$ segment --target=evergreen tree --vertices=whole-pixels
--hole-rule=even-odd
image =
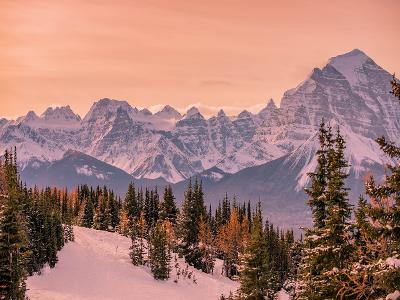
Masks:
[[[320,149],[316,151],[317,161],[318,166],[315,171],[307,174],[310,178],[311,182],[310,188],[306,188],[305,191],[309,197],[308,204],[311,208],[313,216],[314,228],[320,229],[325,226],[326,210],[326,203],[325,194],[327,183],[328,154],[332,149],[332,136],[330,126],[327,130],[323,119],[319,131],[319,137]]]
[[[164,192],[163,201],[160,206],[160,216],[161,220],[169,220],[173,225],[174,223],[175,225],[177,216],[178,210],[175,203],[175,198],[173,194],[172,188],[170,185],[166,186]]]
[[[239,277],[240,281],[239,299],[254,300],[273,299],[273,295],[275,294],[275,279],[276,277],[271,267],[266,259],[269,253],[265,253],[266,249],[261,213],[258,209],[253,221],[253,226],[251,236],[245,252],[241,257],[241,261]]]
[[[0,299],[11,299],[16,300],[25,298],[25,292],[26,288],[25,281],[27,274],[26,267],[27,258],[28,254],[27,249],[28,246],[26,233],[25,222],[22,213],[20,199],[21,201],[21,191],[19,186],[16,162],[11,154],[5,152],[5,164],[0,166],[1,171],[0,182],[0,274]],[[17,155],[14,155],[15,160]]]
[[[110,193],[109,194],[106,209],[106,224],[108,224],[108,230],[111,231],[115,231],[119,223],[119,209],[117,201],[114,198],[114,193],[112,192]]]
[[[341,283],[344,278],[340,271],[350,260],[353,250],[350,240],[351,236],[349,221],[351,214],[351,208],[348,201],[348,190],[345,185],[347,163],[344,157],[345,142],[338,129],[336,136],[333,140],[330,127],[326,131],[323,123],[320,128],[320,148],[316,172],[309,174],[311,181],[311,187],[306,191],[309,196],[309,204],[313,214],[313,227],[307,230],[300,272],[299,290],[297,295],[297,299],[329,299],[337,296],[341,288]]]
[[[384,136],[376,140],[382,150],[393,162],[387,166],[388,172],[383,183],[377,184],[372,176],[366,183],[366,193],[369,197],[369,202],[360,197],[356,214],[354,241],[356,252],[350,265],[342,271],[347,280],[342,281],[341,297],[357,297],[357,299],[380,299],[393,292],[400,289],[400,268],[398,264],[400,256],[400,148],[392,142],[387,141]],[[392,94],[400,101],[400,86],[393,75],[392,86]]]
[[[147,261],[145,257],[146,251],[146,243],[145,239],[147,236],[147,227],[144,214],[142,211],[138,220],[133,224],[133,228],[131,230],[131,241],[132,243],[130,249],[130,257],[133,264],[137,266],[140,265],[145,265]]]
[[[73,210],[64,204],[68,196],[64,195],[64,191],[48,187],[39,192],[37,188],[29,189],[21,184],[18,179],[17,168],[15,157],[10,160],[8,152],[6,155],[5,165],[0,165],[0,186],[2,186],[0,210],[0,240],[6,236],[7,242],[0,245],[0,252],[4,254],[8,252],[5,247],[8,242],[8,247],[16,247],[15,243],[19,238],[21,244],[18,251],[14,249],[7,264],[1,265],[0,269],[3,271],[8,270],[12,279],[13,284],[19,285],[21,292],[24,287],[24,285],[21,274],[27,274],[31,275],[36,272],[40,272],[40,270],[47,262],[52,268],[58,260],[57,253],[64,245],[66,234],[62,221],[63,219],[68,220],[73,216],[68,213]],[[15,293],[12,299],[19,299]],[[13,290],[16,291],[18,287],[14,286]],[[9,230],[14,231],[11,236]],[[0,260],[4,258],[0,253]],[[5,287],[3,283],[0,286]]]
[[[93,201],[91,196],[89,196],[86,200],[83,205],[84,205],[83,216],[82,215],[81,225],[84,227],[90,228],[93,226],[94,210]]]
[[[58,249],[58,245],[56,227],[55,221],[50,217],[51,216],[47,217],[46,221],[47,235],[46,233],[48,244],[46,251],[47,249],[47,255],[46,253],[48,263],[49,263],[50,268],[54,268],[56,264],[58,261],[57,253]]]
[[[103,194],[99,194],[101,195],[97,198],[98,202],[97,206],[94,211],[93,222],[93,228],[99,230],[107,230],[109,225],[108,223],[107,225],[107,216],[106,212],[107,202],[107,196]]]
[[[165,229],[162,223],[157,223],[151,232],[150,237],[149,261],[151,270],[153,277],[157,280],[166,280],[169,278],[170,270],[170,263],[171,257],[168,245],[167,237]]]
[[[130,222],[130,224],[133,224],[139,217],[140,211],[138,203],[134,184],[133,183],[129,183],[128,190],[125,199],[123,208]]]
[[[184,256],[187,263],[199,269],[202,269],[201,256],[199,245],[199,222],[201,217],[206,218],[206,209],[204,205],[202,186],[198,184],[197,179],[192,189],[191,181],[185,194],[185,198],[183,203],[182,210],[179,216],[178,225],[178,234],[180,241],[179,245],[180,251]]]

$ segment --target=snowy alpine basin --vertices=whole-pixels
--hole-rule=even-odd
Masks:
[[[221,275],[222,261],[216,260],[216,268],[213,275],[203,273],[190,267],[198,283],[194,283],[192,279],[182,278],[175,282],[176,276],[173,270],[169,281],[155,281],[148,267],[136,267],[131,264],[129,256],[130,239],[114,233],[79,227],[74,227],[75,241],[67,244],[59,253],[59,261],[54,269],[46,267],[41,274],[29,277],[27,281],[28,295],[31,300],[75,300],[79,299],[98,300],[159,299],[190,300],[218,299],[221,294],[228,295],[230,291],[234,292],[238,287],[238,283],[232,281]],[[186,265],[183,260],[178,260],[183,269]]]

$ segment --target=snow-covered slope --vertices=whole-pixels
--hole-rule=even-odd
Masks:
[[[222,293],[226,295],[238,288],[238,284],[220,275],[222,261],[217,261],[217,266],[213,276],[192,268],[198,284],[194,284],[192,280],[180,278],[177,283],[174,282],[175,274],[173,273],[169,281],[155,281],[147,267],[136,267],[131,264],[129,256],[130,239],[114,233],[79,227],[74,227],[75,241],[67,244],[59,253],[59,261],[54,269],[45,268],[42,275],[36,275],[29,277],[27,282],[28,296],[33,300],[128,300],[132,299],[151,300],[155,299],[176,300],[184,300],[191,299],[196,300],[211,299],[218,299]],[[184,262],[179,259],[179,263],[184,267]]]
[[[57,186],[71,190],[82,184],[87,184],[91,186],[102,186],[106,185],[116,193],[121,196],[125,195],[129,183],[133,181],[137,187],[148,187],[163,186],[167,183],[162,179],[136,179],[129,174],[122,170],[95,158],[75,150],[68,150],[61,159],[50,162],[42,162],[38,160],[30,160],[20,173],[22,181],[29,186]]]

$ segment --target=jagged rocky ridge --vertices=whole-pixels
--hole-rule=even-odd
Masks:
[[[68,107],[49,108],[39,117],[33,111],[14,121],[0,120],[0,152],[16,144],[22,169],[30,170],[48,165],[62,159],[68,150],[77,150],[122,170],[136,178],[162,179],[174,183],[181,182],[196,174],[206,174],[215,182],[249,167],[260,166],[277,159],[297,155],[301,156],[308,155],[310,159],[302,163],[294,177],[296,190],[301,190],[307,182],[306,172],[311,170],[314,164],[313,152],[303,153],[312,139],[322,118],[332,123],[340,125],[349,141],[348,155],[355,175],[360,176],[373,164],[382,164],[384,158],[372,139],[384,135],[395,141],[400,139],[400,108],[389,93],[391,74],[380,67],[362,51],[356,49],[350,52],[330,59],[323,69],[314,69],[304,82],[284,94],[279,107],[271,100],[257,115],[243,110],[238,116],[227,116],[222,110],[214,117],[207,119],[194,106],[183,115],[168,105],[154,115],[147,109],[140,110],[124,102],[105,98],[95,102],[83,120]]]

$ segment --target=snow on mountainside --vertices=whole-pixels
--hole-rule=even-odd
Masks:
[[[28,114],[20,120],[20,122],[29,126],[36,129],[40,128],[44,129],[49,128],[53,128],[59,130],[70,130],[79,128],[81,120],[80,116],[76,114],[71,110],[70,106],[63,107],[58,107],[54,108],[50,107],[39,117],[32,111],[28,112]]]
[[[79,299],[92,300],[133,299],[165,299],[182,300],[191,299],[195,300],[212,299],[218,299],[221,294],[228,295],[230,291],[235,291],[238,287],[237,283],[221,276],[222,261],[217,260],[214,275],[207,274],[190,267],[197,280],[197,284],[188,279],[179,279],[177,283],[173,282],[176,277],[173,270],[169,281],[155,281],[148,268],[132,266],[129,255],[130,239],[114,233],[79,227],[74,227],[75,241],[67,244],[59,253],[59,261],[54,269],[45,268],[42,275],[35,275],[28,278],[27,283],[28,295],[31,300],[75,300]],[[179,258],[179,263],[184,267],[184,262]]]
[[[32,160],[20,171],[21,179],[30,186],[44,186],[48,185],[53,186],[65,187],[72,191],[77,185],[86,184],[93,186],[99,185],[101,186],[106,185],[116,193],[121,196],[125,195],[128,184],[134,180],[137,187],[148,187],[163,186],[167,183],[162,179],[135,179],[129,174],[122,170],[81,152],[72,150],[68,150],[61,159],[51,162],[42,162],[38,160]]]
[[[173,119],[178,120],[182,118],[182,115],[175,109],[169,105],[166,105],[162,110],[154,114],[157,116],[164,119]]]
[[[323,117],[326,122],[340,125],[346,132],[353,170],[365,170],[368,161],[377,162],[382,159],[382,154],[372,141],[383,134],[393,141],[400,140],[400,107],[389,94],[391,75],[380,67],[362,51],[356,50],[331,58],[323,69],[315,68],[305,80],[295,88],[285,92],[278,108],[272,99],[257,115],[244,111],[237,116],[227,117],[222,110],[214,117],[207,119],[194,106],[183,116],[169,105],[154,114],[146,109],[139,110],[126,102],[106,98],[95,102],[82,121],[69,107],[49,109],[39,118],[33,111],[15,121],[1,121],[0,126],[0,152],[16,144],[22,168],[33,161],[52,162],[60,160],[68,149],[78,150],[123,170],[137,178],[162,178],[174,184],[215,166],[225,174],[234,173],[247,168],[261,165],[293,153],[314,135]],[[296,175],[298,188],[304,187],[304,172],[312,168],[312,164],[300,169],[302,173]],[[218,181],[223,176],[219,172]]]

